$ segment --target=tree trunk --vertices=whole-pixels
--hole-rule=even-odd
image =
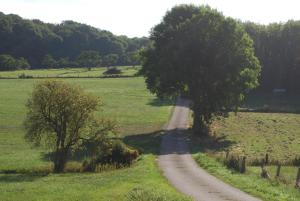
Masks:
[[[57,150],[55,154],[54,167],[54,171],[55,173],[59,173],[63,172],[63,171],[65,167],[65,165],[67,161],[67,155],[68,151],[65,149],[59,149],[61,150]]]
[[[196,110],[194,110],[193,126],[193,130],[194,134],[201,136],[205,136],[207,135],[205,127],[205,122],[203,120],[202,116],[200,112]]]

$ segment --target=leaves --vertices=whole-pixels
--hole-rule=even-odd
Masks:
[[[197,120],[209,123],[213,115],[234,108],[239,104],[244,93],[258,85],[258,78],[260,70],[260,64],[254,53],[253,43],[251,39],[240,25],[233,19],[224,17],[222,14],[207,6],[198,7],[191,5],[183,5],[174,7],[170,12],[168,12],[161,23],[154,27],[150,37],[153,42],[153,46],[142,53],[143,61],[143,67],[141,72],[146,78],[147,85],[151,92],[155,93],[159,96],[176,96],[183,93],[193,100],[194,115],[200,115]]]
[[[28,140],[33,142],[37,145],[39,145],[43,142],[50,145],[54,149],[70,149],[82,143],[82,139],[89,139],[96,138],[102,135],[104,136],[111,132],[114,133],[116,129],[115,123],[105,119],[97,120],[93,117],[93,112],[97,110],[101,103],[101,99],[85,93],[81,88],[59,81],[46,80],[46,81],[41,82],[35,86],[31,97],[28,101],[27,106],[28,110],[26,119],[24,123],[27,131],[26,136]]]

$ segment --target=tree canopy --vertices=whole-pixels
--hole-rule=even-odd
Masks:
[[[45,68],[43,61],[46,55],[50,55],[56,62],[62,58],[64,58],[64,63],[62,61],[57,63],[57,67],[61,67],[65,62],[66,66],[71,64],[66,64],[66,60],[70,61],[72,65],[77,66],[76,59],[83,51],[96,51],[102,57],[106,55],[113,54],[119,55],[116,64],[121,65],[130,65],[130,55],[142,48],[148,46],[149,42],[148,38],[129,38],[125,36],[117,36],[108,31],[102,30],[83,24],[72,21],[65,21],[59,24],[54,24],[44,23],[39,20],[27,20],[13,14],[7,15],[0,12],[0,54],[7,54],[16,57],[24,57],[33,68]]]
[[[26,59],[22,57],[20,58],[15,58],[10,55],[2,54],[4,55],[0,55],[0,71],[3,70],[9,71],[12,70],[25,69],[29,69],[30,67],[30,66]]]
[[[299,91],[300,89],[300,21],[292,21],[292,20],[285,23],[275,23],[268,25],[259,25],[254,23],[248,22],[243,24],[246,30],[254,41],[254,43],[256,54],[260,61],[262,65],[262,75],[260,80],[261,84],[260,89],[266,91],[270,91],[275,88],[282,88],[286,89],[290,91]]]
[[[241,25],[231,18],[227,18],[217,11],[206,6],[181,5],[175,7],[165,15],[162,22],[153,28],[150,38],[153,42],[153,46],[142,53],[143,59],[143,66],[141,72],[146,78],[147,85],[151,92],[155,93],[159,96],[176,96],[180,94],[184,94],[190,98],[193,102],[192,108],[194,113],[194,122],[193,127],[196,132],[201,132],[207,123],[209,123],[213,115],[218,114],[223,114],[227,111],[237,107],[243,98],[245,93],[258,86],[258,77],[260,73],[260,64],[254,53],[253,42]]]
[[[32,95],[29,99],[27,105],[28,112],[24,123],[27,131],[25,138],[37,145],[45,144],[49,146],[53,149],[54,155],[53,159],[55,172],[62,172],[68,159],[68,155],[79,146],[87,141],[102,139],[111,132],[115,132],[115,124],[111,121],[103,119],[98,120],[93,116],[93,112],[97,110],[101,103],[99,98],[93,96],[85,93],[82,89],[60,81],[54,81],[48,80],[40,83],[35,86]]]

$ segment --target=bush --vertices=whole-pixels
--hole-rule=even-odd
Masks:
[[[292,160],[292,164],[295,166],[300,166],[300,157],[294,157],[296,158]]]
[[[88,160],[85,160],[82,165],[82,171],[94,172],[95,171],[101,171],[107,169],[116,169],[128,166],[130,166],[134,161],[140,155],[139,151],[131,147],[130,147],[121,141],[119,140],[115,140],[110,143],[107,143],[106,146],[103,146],[103,149],[99,151],[98,155],[95,155]]]
[[[23,73],[19,75],[18,78],[23,79],[33,78],[33,76],[31,75],[27,75]]]
[[[165,192],[159,191],[155,189],[149,189],[135,188],[128,193],[125,199],[125,201],[190,201],[193,199],[185,198],[182,196],[176,196],[175,198],[174,194],[168,194]]]
[[[240,156],[230,155],[232,156],[227,156],[229,157],[224,160],[224,165],[229,169],[231,169],[241,173],[245,173],[246,169],[245,165],[244,167],[243,164],[243,158],[239,157]]]
[[[109,75],[120,74],[123,72],[121,70],[115,67],[111,67],[113,68],[109,68],[102,74]]]
[[[116,141],[113,141],[110,151],[105,153],[98,158],[97,162],[103,164],[115,164],[118,166],[126,166],[131,165],[134,160],[139,156],[139,152],[135,149],[128,146],[124,143],[119,140],[114,140]]]

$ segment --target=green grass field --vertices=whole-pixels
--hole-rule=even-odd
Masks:
[[[142,188],[146,187],[161,190],[180,200],[184,198],[171,187],[162,176],[155,162],[155,154],[159,151],[160,138],[159,131],[167,121],[172,107],[170,102],[163,102],[159,101],[147,91],[144,82],[142,78],[85,79],[84,79],[67,79],[66,82],[81,86],[89,92],[103,98],[104,105],[103,110],[96,113],[99,115],[104,115],[114,119],[119,122],[120,128],[120,135],[128,144],[144,149],[144,154],[132,167],[123,169],[99,173],[75,173],[40,175],[30,174],[0,174],[0,201],[35,200],[102,200],[106,201],[111,200],[123,200],[128,192],[134,188]],[[29,170],[49,165],[49,161],[45,156],[48,150],[32,148],[29,144],[24,141],[24,131],[22,127],[22,122],[26,113],[25,104],[31,92],[33,85],[40,80],[6,80],[2,79],[0,82],[0,94],[1,94],[0,105],[0,171],[9,170],[20,170],[24,169]]]
[[[264,157],[268,152],[270,160],[279,161],[283,162],[287,160],[291,160],[300,155],[300,114],[280,113],[264,113],[240,112],[236,114],[231,113],[229,118],[220,118],[214,121],[212,126],[215,137],[219,138],[220,143],[228,146],[222,147],[230,152],[245,156],[250,160]],[[219,151],[225,151],[220,149]]]
[[[0,71],[0,78],[18,78],[18,76],[23,74],[35,77],[97,77],[105,75],[103,73],[108,69],[104,67],[99,67],[97,68],[91,68],[91,71],[86,68],[72,68],[52,69],[41,69],[27,70],[7,71]],[[129,76],[133,76],[138,71],[139,67],[123,66],[119,67],[116,67],[122,70],[122,74],[121,75]]]
[[[300,156],[300,114],[298,113],[300,102],[297,102],[299,96],[292,95],[282,96],[255,94],[255,96],[248,97],[244,106],[251,109],[263,110],[267,108],[267,112],[246,112],[230,113],[228,118],[219,117],[214,120],[211,127],[211,136],[205,139],[194,137],[191,146],[193,149],[194,157],[200,165],[216,176],[229,183],[243,190],[268,201],[285,201],[300,200],[300,191],[294,188],[297,172],[297,167],[293,166],[283,166],[281,170],[281,176],[275,180],[276,170],[276,166],[268,166],[266,167],[271,177],[269,181],[261,178],[261,168],[258,166],[247,166],[247,170],[246,174],[240,174],[227,169],[218,159],[225,158],[227,152],[233,155],[246,156],[248,163],[262,160],[268,152],[270,162],[280,161],[282,163],[288,162]]]

